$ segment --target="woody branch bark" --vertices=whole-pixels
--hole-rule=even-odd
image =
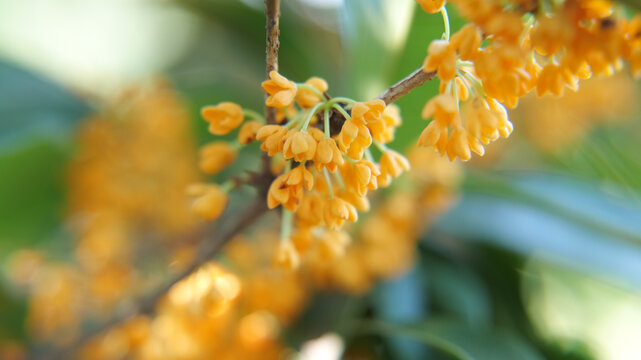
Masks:
[[[269,80],[269,73],[272,71],[278,71],[278,54],[280,43],[279,39],[280,31],[279,27],[280,13],[280,0],[265,0],[266,28],[266,73],[265,78]],[[267,124],[274,124],[276,121],[276,108],[265,106],[265,119]],[[261,164],[261,172],[264,176],[268,176],[270,169],[270,160],[267,154],[263,154]],[[266,93],[264,97],[268,97]]]
[[[231,224],[220,227],[203,241],[195,259],[183,270],[174,276],[166,283],[143,297],[127,310],[114,314],[111,319],[87,331],[70,344],[42,357],[32,354],[29,359],[36,359],[59,360],[73,358],[75,353],[95,337],[114,327],[122,324],[138,315],[153,313],[157,304],[174,285],[188,276],[210,259],[217,255],[228,242],[259,219],[267,210],[265,195],[273,177],[268,165],[253,177],[253,184],[258,187],[258,194],[250,206],[238,214],[226,214],[226,218],[220,219],[219,224]],[[278,68],[278,21],[280,0],[266,0],[267,28],[267,73]],[[389,104],[410,93],[412,90],[435,77],[435,73],[424,73],[420,67],[405,78],[384,91],[377,97]],[[268,109],[266,115],[269,123],[269,113]]]
[[[278,53],[280,44],[279,37],[280,31],[279,27],[280,13],[280,0],[265,0],[265,12],[267,20],[266,27],[266,79],[269,79],[269,73],[272,71],[278,71]],[[267,124],[275,123],[276,108],[265,106],[265,115]]]
[[[383,100],[388,105],[411,92],[415,88],[420,86],[426,82],[433,79],[436,75],[436,71],[427,73],[423,71],[422,67],[413,72],[405,78],[390,87],[381,93],[377,98]]]

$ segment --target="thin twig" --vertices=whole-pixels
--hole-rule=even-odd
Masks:
[[[269,73],[272,71],[278,71],[278,54],[280,43],[279,39],[280,31],[279,27],[280,13],[280,0],[265,0],[266,28],[266,79],[269,79]],[[265,106],[265,117],[267,125],[276,123],[276,108]],[[268,155],[264,153],[261,160],[261,173],[266,174],[270,173],[270,167],[271,161]]]
[[[427,81],[432,80],[436,75],[436,71],[430,72],[428,73],[424,72],[422,68],[419,68],[402,80],[393,85],[381,93],[377,98],[384,100],[387,105],[394,102],[400,98],[406,95],[414,89],[422,85]]]
[[[280,43],[279,39],[280,31],[279,27],[280,11],[280,0],[265,0],[266,28],[266,79],[269,79],[269,73],[272,71],[278,71],[278,54]],[[269,125],[275,123],[276,108],[266,106],[265,109],[266,121]]]
[[[411,92],[414,89],[422,85],[427,81],[431,80],[437,75],[436,71],[425,73],[421,67],[400,81],[390,87],[377,96],[377,99],[382,99],[388,105]],[[333,108],[330,114],[330,132],[332,136],[340,132],[346,119],[343,113],[334,110]],[[324,125],[324,121],[319,121],[315,124],[318,128],[322,128]]]

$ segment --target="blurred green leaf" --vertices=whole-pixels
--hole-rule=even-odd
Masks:
[[[10,64],[0,61],[0,169],[4,170],[0,180],[0,228],[0,253],[5,254],[14,249],[31,245],[47,239],[54,231],[59,229],[62,219],[64,203],[64,172],[69,153],[60,140],[69,138],[80,119],[88,113],[90,106],[57,84]]]
[[[0,211],[0,254],[7,254],[10,250],[31,245],[44,240],[60,227],[64,210],[65,166],[69,155],[68,151],[52,143],[40,140],[10,152],[6,152],[0,156],[0,169],[6,169],[0,177]]]
[[[567,177],[538,174],[529,175],[500,178],[475,177],[467,181],[462,201],[436,224],[435,229],[459,238],[490,243],[496,246],[526,255],[537,254],[557,263],[576,268],[589,273],[604,275],[632,286],[641,287],[641,202],[613,188],[605,189],[591,183]]]
[[[372,331],[390,335],[403,335],[422,342],[462,360],[535,360],[542,359],[541,355],[534,349],[514,335],[485,328],[474,328],[457,321],[442,319],[431,319],[425,321],[407,325],[384,323],[377,323],[369,324]]]
[[[35,136],[50,138],[59,138],[68,135],[80,119],[88,113],[89,107],[82,101],[58,85],[8,63],[0,61],[0,150],[5,149],[10,145],[15,145],[28,138]]]
[[[442,308],[459,317],[469,324],[475,326],[484,326],[489,324],[491,319],[491,312],[490,295],[481,280],[474,274],[468,271],[460,264],[453,264],[435,260],[425,261],[425,272],[429,276],[431,293],[433,294],[433,301]]]
[[[349,94],[360,99],[367,99],[375,96],[398,79],[394,79],[394,73],[399,61],[399,57],[405,45],[415,7],[414,1],[402,0],[352,0],[344,3],[341,14],[341,29],[344,36],[344,50],[346,54],[348,65],[347,73],[350,79],[349,87]],[[418,58],[417,63],[423,60]]]
[[[23,302],[17,301],[8,294],[3,291],[2,287],[0,287],[0,339],[22,339],[25,335],[24,330],[24,321],[26,317],[26,304]]]
[[[375,306],[377,319],[388,322],[407,322],[419,318],[423,318],[426,316],[429,290],[425,284],[427,281],[427,274],[422,268],[421,264],[416,264],[411,270],[398,278],[383,282],[377,286],[372,295],[372,299]],[[411,359],[425,358],[425,348],[405,337],[397,336],[389,336],[387,339],[390,347],[396,358]]]

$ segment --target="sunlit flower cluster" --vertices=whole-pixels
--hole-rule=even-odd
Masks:
[[[523,132],[529,141],[545,152],[565,151],[567,147],[583,137],[599,124],[618,122],[628,119],[638,110],[638,105],[635,99],[639,96],[639,91],[634,81],[621,73],[611,77],[590,79],[582,82],[580,89],[576,92],[568,93],[561,97],[548,97],[538,98],[534,96],[528,96],[524,98],[518,108],[513,111],[514,116],[521,120]]]
[[[187,113],[170,86],[161,80],[149,86],[137,88],[127,92],[116,102],[105,107],[102,113],[87,120],[78,133],[79,152],[70,167],[68,176],[69,198],[67,223],[75,242],[68,245],[71,250],[71,261],[63,262],[50,259],[32,250],[17,252],[10,259],[7,267],[9,278],[29,295],[27,326],[35,340],[64,344],[77,335],[87,318],[99,319],[109,314],[115,308],[136,298],[142,290],[139,285],[150,278],[161,278],[166,271],[149,276],[141,273],[148,264],[139,260],[140,253],[154,247],[156,259],[166,258],[181,237],[193,230],[200,223],[191,213],[183,189],[199,179],[194,144],[191,139]]]
[[[613,75],[627,60],[634,75],[641,73],[641,42],[639,38],[641,20],[637,17],[629,21],[619,12],[615,12],[611,2],[596,0],[570,0],[527,7],[525,3],[507,3],[491,0],[452,0],[460,14],[471,22],[449,37],[449,23],[444,2],[417,0],[427,13],[442,13],[447,28],[442,39],[434,40],[429,46],[423,68],[426,73],[435,72],[441,82],[440,93],[426,104],[422,114],[423,118],[432,120],[420,137],[418,145],[432,147],[452,159],[470,160],[472,151],[483,156],[485,145],[501,137],[509,136],[513,128],[505,108],[515,108],[521,98],[534,89],[539,96],[550,94],[561,96],[566,89],[577,91],[580,80],[594,76]]]
[[[367,196],[369,191],[390,185],[392,180],[411,168],[407,158],[385,145],[393,140],[396,128],[402,124],[397,106],[387,106],[383,100],[378,99],[362,102],[327,95],[328,85],[323,79],[314,76],[303,83],[295,83],[274,71],[262,85],[267,94],[266,105],[278,109],[276,123],[259,125],[263,119],[255,115],[255,121],[245,123],[239,131],[239,147],[254,140],[261,141],[261,149],[272,159],[275,178],[269,189],[266,200],[269,208],[283,207],[281,244],[275,257],[277,262],[292,269],[300,264],[299,251],[291,239],[307,234],[337,251],[349,242],[349,237],[340,231],[346,222],[356,222],[359,211],[369,211],[370,205]],[[242,126],[243,112],[250,114],[254,113],[225,103],[203,108],[202,114],[210,124],[210,128],[232,130],[228,125]],[[202,148],[201,168],[208,173],[215,173],[231,163],[235,157],[234,147],[222,142],[215,142]],[[211,211],[195,206],[194,210],[204,215],[219,214],[223,200],[215,201],[207,201]],[[377,162],[371,149],[373,145],[381,155]],[[210,187],[209,192],[212,200],[215,187]],[[333,126],[341,130],[332,133]],[[221,132],[210,131],[216,135]]]
[[[418,137],[417,145],[404,154],[390,147],[401,124],[400,108],[380,98],[363,101],[329,95],[329,83],[317,76],[299,84],[273,70],[262,84],[265,94],[266,116],[229,101],[203,107],[200,114],[216,139],[195,151],[189,132],[187,113],[168,84],[159,81],[150,90],[132,90],[88,122],[79,133],[79,154],[70,168],[68,227],[75,240],[70,262],[54,261],[31,249],[13,254],[6,269],[9,279],[28,296],[28,328],[36,340],[63,345],[76,338],[87,324],[138,300],[150,288],[186,268],[196,271],[166,287],[167,291],[149,313],[141,313],[95,338],[79,353],[83,359],[281,359],[293,353],[281,340],[283,330],[297,320],[315,291],[336,289],[359,294],[368,291],[377,281],[398,275],[412,266],[420,233],[454,201],[461,174],[455,159],[470,161],[473,152],[482,157],[488,144],[511,135],[514,127],[507,114],[529,93],[562,96],[567,90],[578,91],[580,80],[615,74],[627,62],[633,75],[641,75],[641,18],[627,19],[605,0],[569,0],[543,3],[528,8],[526,2],[486,0],[450,0],[469,22],[451,35],[445,0],[416,0],[423,10],[431,14],[441,13],[446,24],[443,37],[430,43],[420,73],[439,78],[439,92],[424,105],[421,116],[430,121]],[[218,220],[230,205],[229,192],[243,185],[255,185],[267,208],[280,210],[251,231],[245,229],[214,259],[202,258],[195,240],[206,231],[201,220]],[[547,112],[545,118],[528,121],[544,146],[555,147],[611,106],[622,107],[631,100],[613,91],[599,99],[593,95],[566,98],[575,107],[570,118],[548,102],[538,109]],[[262,169],[243,173],[233,169],[242,149],[253,149],[264,160]],[[374,198],[373,191],[394,185],[389,192]],[[204,174],[224,181],[203,181],[198,170]],[[146,253],[153,253],[155,261],[141,261]],[[172,265],[158,267],[158,258]]]

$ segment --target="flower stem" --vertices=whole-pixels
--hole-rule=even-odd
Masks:
[[[325,178],[327,182],[329,193],[329,197],[330,199],[334,197],[334,193],[329,172],[326,167],[323,170]]]
[[[337,104],[334,104],[332,107],[341,113],[345,118],[346,119],[351,119],[351,116],[342,108],[343,107]]]
[[[450,26],[449,17],[446,8],[445,4],[441,9],[440,12],[442,16],[444,24],[444,33],[443,35],[444,39],[449,41],[450,37]]]
[[[326,108],[324,110],[324,129],[325,137],[330,138],[331,138],[330,125],[329,110],[330,109]]]
[[[384,153],[389,150],[386,145],[376,140],[373,141],[373,142],[376,147],[383,153]]]
[[[350,98],[344,97],[335,97],[327,101],[327,107],[330,108],[332,107],[339,102],[344,102],[348,104],[348,106],[353,104],[357,102],[356,101]]]
[[[281,226],[281,235],[280,237],[282,242],[286,242],[290,241],[291,234],[293,225],[293,213],[282,207]]]
[[[244,116],[258,121],[262,123],[265,123],[265,118],[259,113],[250,109],[243,108],[242,111]]]
[[[309,112],[305,120],[301,129],[301,131],[306,131],[307,127],[308,127],[311,120],[314,115],[319,109],[319,108],[324,104],[320,102],[317,104],[309,110]]]
[[[296,83],[297,88],[305,90],[311,91],[317,95],[321,100],[325,98],[324,97],[322,93],[317,89],[312,86],[302,83]]]

